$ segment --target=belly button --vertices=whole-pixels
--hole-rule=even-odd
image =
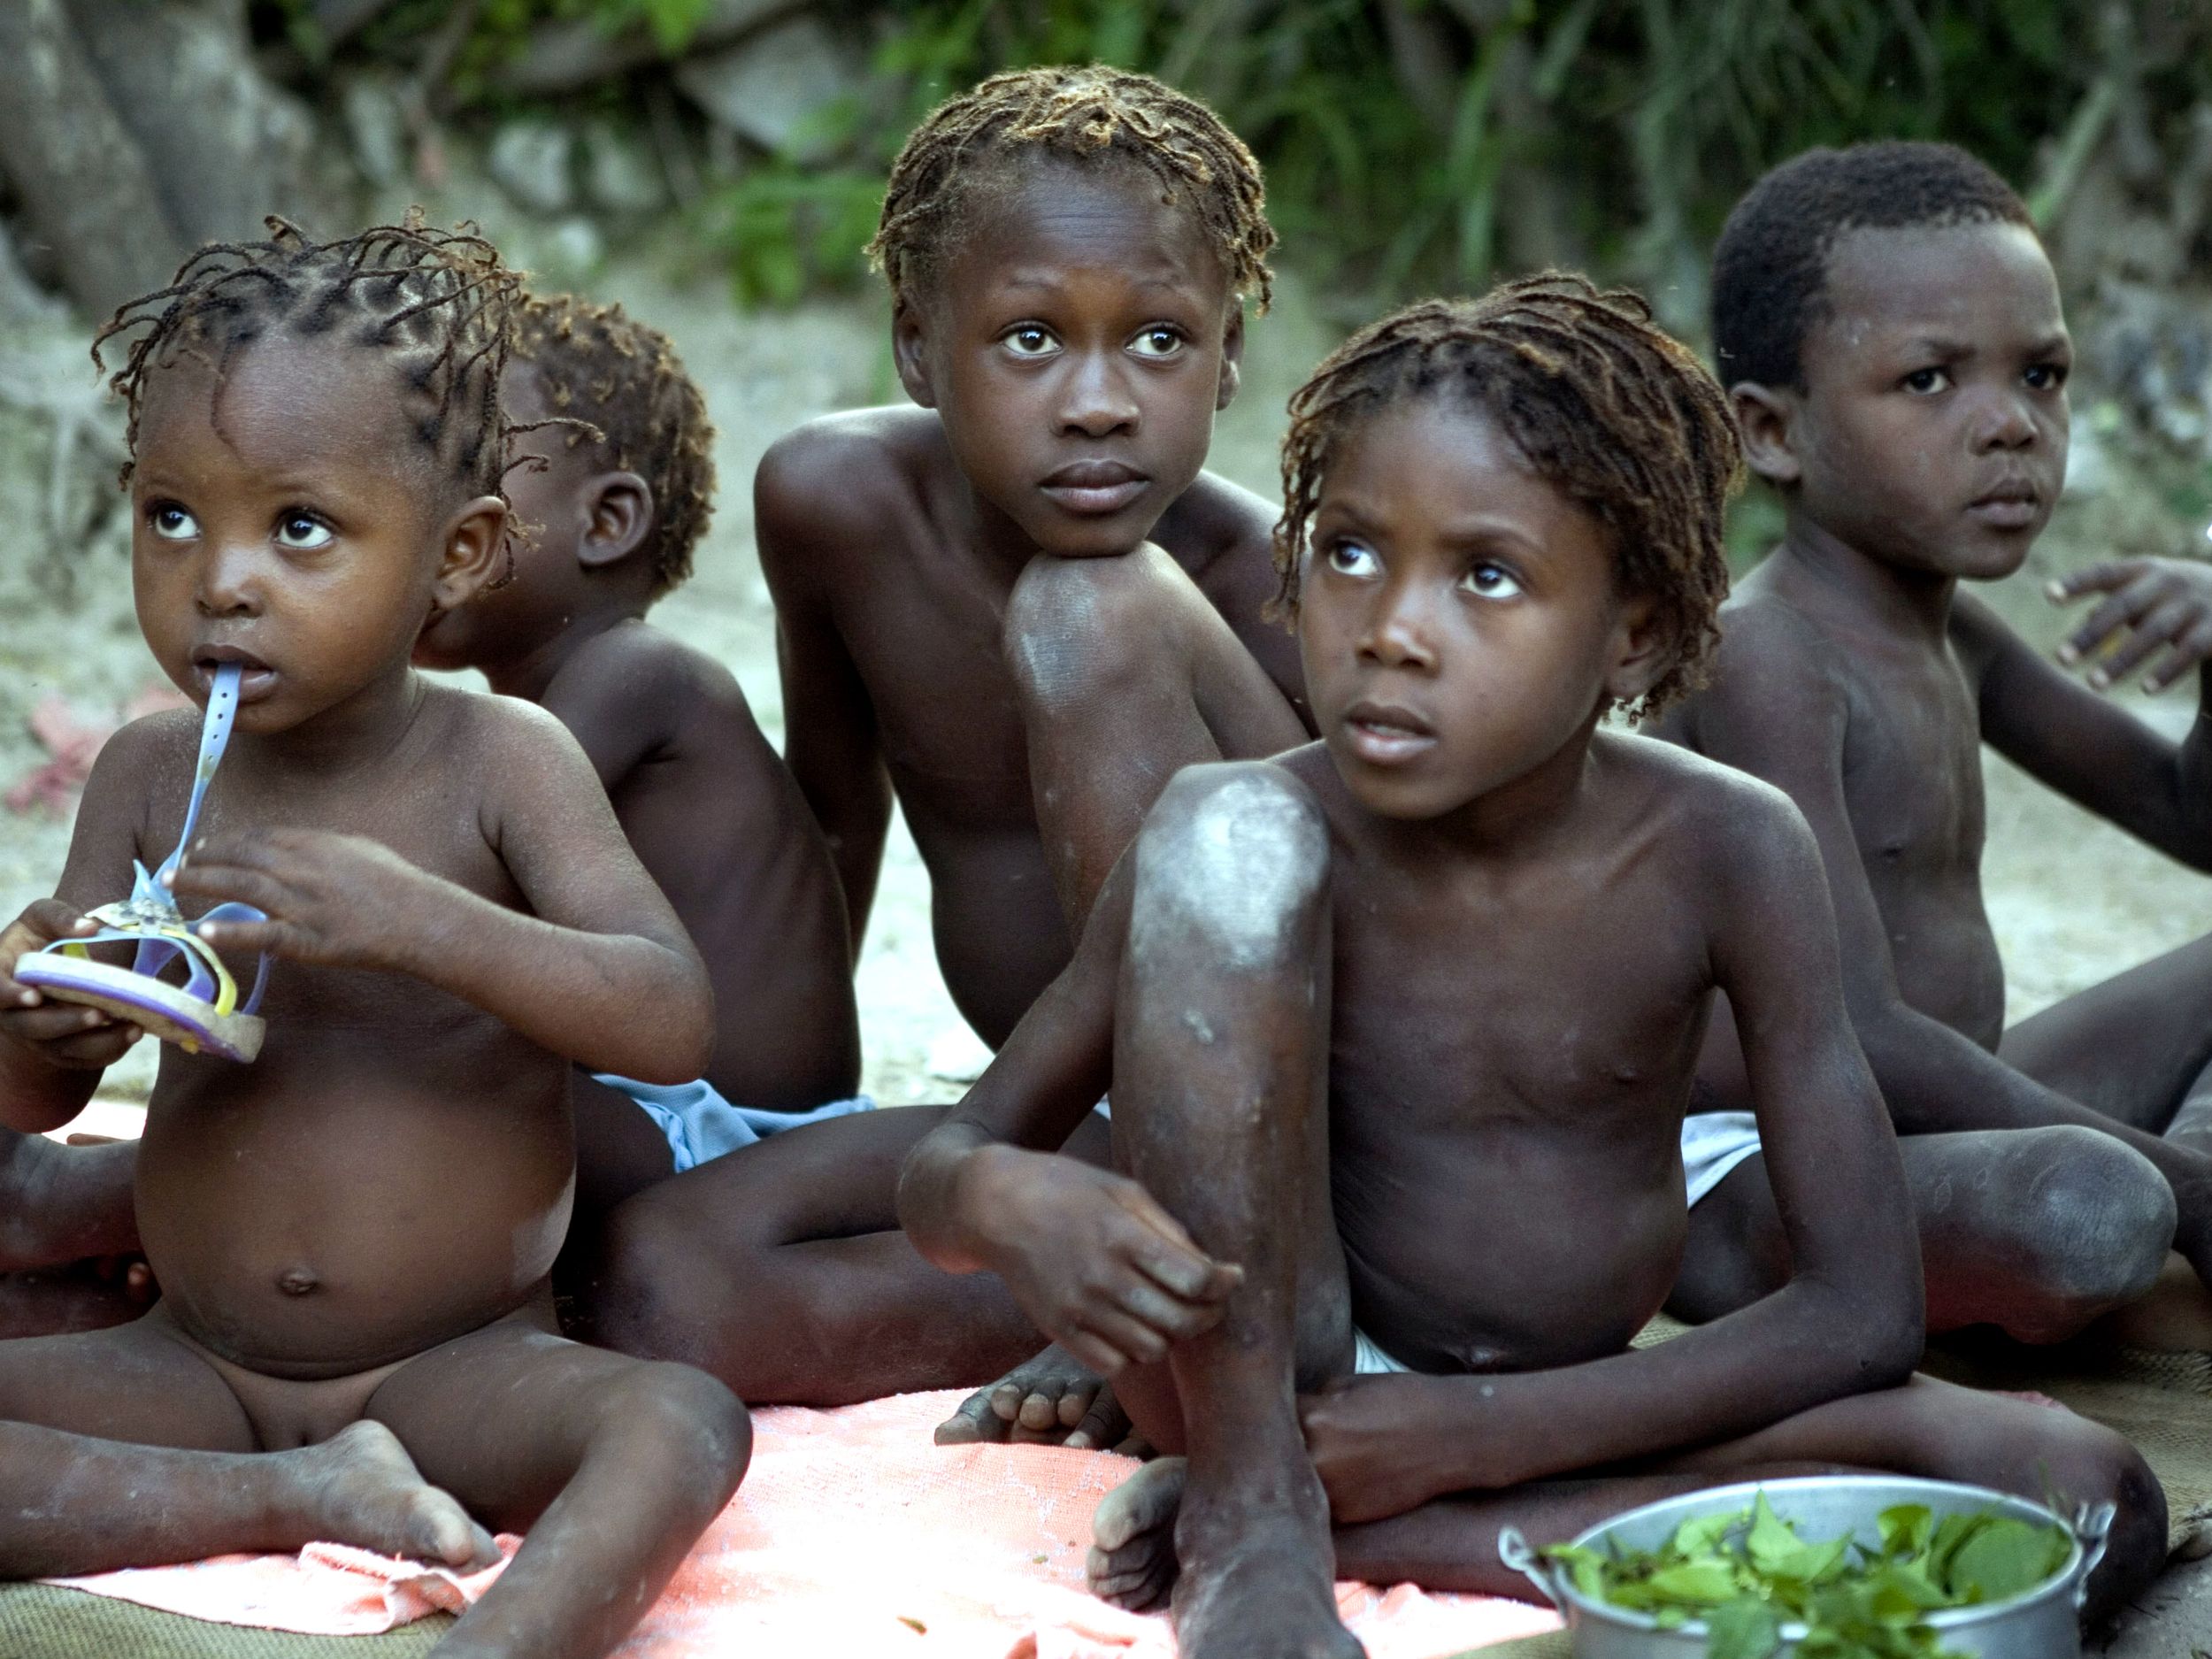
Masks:
[[[314,1273],[304,1268],[292,1268],[280,1274],[277,1279],[278,1288],[289,1296],[304,1296],[319,1287],[319,1280]]]

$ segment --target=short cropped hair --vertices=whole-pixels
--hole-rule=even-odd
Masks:
[[[571,295],[531,296],[520,306],[515,357],[535,373],[553,413],[568,429],[570,445],[594,441],[580,425],[595,429],[614,467],[641,476],[652,492],[654,521],[650,554],[654,570],[652,597],[659,598],[690,575],[695,547],[711,518],[716,482],[712,448],[714,434],[703,396],[664,334],[630,318],[618,304],[597,305]]]
[[[1741,475],[1740,440],[1723,391],[1690,350],[1655,326],[1646,301],[1628,290],[1600,291],[1583,276],[1554,272],[1502,284],[1479,300],[1432,300],[1411,305],[1363,329],[1326,358],[1292,398],[1282,459],[1284,510],[1274,535],[1279,615],[1295,618],[1302,555],[1332,459],[1355,429],[1379,411],[1424,396],[1455,397],[1491,415],[1535,472],[1608,527],[1619,591],[1649,598],[1674,652],[1667,672],[1625,710],[1632,719],[1653,715],[1696,685],[1717,634],[1715,616],[1729,586],[1724,540],[1726,504]]]
[[[1716,357],[1723,384],[1743,382],[1803,389],[1801,351],[1804,339],[1824,316],[1827,266],[1836,239],[1851,228],[1898,228],[1986,222],[2032,224],[2019,196],[1989,165],[1956,146],[1937,142],[1890,141],[1809,150],[1763,175],[1731,211],[1715,250],[1711,289],[1711,319]]]
[[[1277,238],[1265,216],[1261,168],[1250,151],[1208,105],[1144,74],[1095,65],[1032,68],[999,73],[937,106],[910,134],[891,168],[879,227],[867,250],[898,296],[913,299],[933,277],[948,242],[961,227],[979,188],[999,180],[1007,164],[1048,153],[1093,164],[1110,159],[1148,173],[1167,202],[1183,205],[1201,227],[1234,294],[1265,310],[1272,289],[1265,257]]]
[[[450,234],[426,227],[416,209],[400,225],[376,227],[336,241],[319,242],[288,220],[270,217],[267,241],[208,244],[185,261],[170,286],[122,305],[94,339],[93,361],[104,371],[103,347],[114,337],[131,335],[124,365],[109,383],[128,409],[127,447],[134,455],[147,377],[182,353],[211,365],[220,385],[238,352],[265,336],[320,341],[384,355],[392,365],[415,441],[458,487],[476,495],[501,495],[508,432],[497,394],[522,279],[469,224]],[[127,460],[121,476],[127,486],[133,465]]]

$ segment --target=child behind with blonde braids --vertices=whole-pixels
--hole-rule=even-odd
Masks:
[[[900,1211],[918,1249],[950,1271],[994,1271],[1056,1342],[1111,1379],[1139,1432],[1166,1451],[1100,1506],[1090,1565],[1094,1588],[1128,1606],[1170,1597],[1187,1659],[1357,1655],[1331,1595],[1332,1576],[1525,1596],[1496,1550],[1504,1525],[1542,1547],[1651,1498],[1806,1467],[1897,1470],[2119,1506],[2109,1555],[2090,1586],[2093,1617],[2145,1585],[2164,1559],[2164,1500],[2127,1442],[2066,1412],[1913,1378],[1922,1338],[1918,1263],[1896,1143],[1847,1018],[1817,848],[1785,797],[1750,779],[1601,720],[1658,710],[1694,682],[1726,583],[1721,530],[1739,448],[1720,389],[1634,296],[1550,275],[1403,311],[1355,335],[1294,398],[1277,552],[1322,741],[1268,761],[1192,766],[1171,781],[1104,886],[1071,962],[902,1173]],[[1679,1133],[1715,991],[1734,1002],[1793,1271],[1753,1306],[1653,1348],[1630,1348],[1673,1283],[1687,1220]],[[1053,1153],[1111,1076],[1117,1173]]]
[[[488,1527],[531,1532],[513,1563],[438,1645],[441,1655],[600,1655],[634,1624],[741,1479],[750,1444],[744,1407],[712,1378],[571,1344],[555,1334],[548,1280],[575,1192],[568,1082],[572,1063],[672,1084],[697,1076],[710,1052],[712,1002],[696,951],[626,842],[585,755],[557,720],[521,703],[430,685],[408,660],[425,623],[495,583],[506,560],[505,421],[498,396],[518,280],[482,240],[402,225],[323,243],[275,220],[270,241],[204,249],[165,290],[125,308],[101,338],[137,331],[115,387],[128,399],[136,612],[157,661],[209,715],[159,714],[125,728],[99,757],[58,891],[0,931],[0,1096],[11,1127],[35,1133],[72,1118],[139,1026],[77,1001],[50,950],[94,933],[86,912],[135,893],[139,917],[176,907],[188,937],[245,981],[257,952],[270,964],[257,1011],[148,985],[106,1005],[167,1006],[196,1024],[195,1046],[165,1045],[137,1165],[138,1225],[163,1300],[136,1322],[96,1333],[0,1343],[0,1577],[81,1572],[334,1540],[463,1566],[493,1558]],[[123,957],[104,978],[132,991]]]

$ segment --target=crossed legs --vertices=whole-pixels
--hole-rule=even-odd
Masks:
[[[1932,1333],[1990,1324],[2026,1342],[2052,1342],[2075,1334],[2100,1315],[2138,1301],[2159,1281],[2176,1225],[2174,1195],[2150,1161],[2111,1137],[2076,1125],[1906,1136],[1901,1142],[1921,1233]],[[2034,1079],[2122,1123],[2212,1151],[2212,936],[2162,956],[2070,997],[2006,1032],[1999,1056]],[[1693,1210],[1684,1265],[1669,1308],[1694,1323],[1709,1320],[1767,1294],[1787,1276],[1787,1257],[1762,1157],[1744,1162]]]
[[[183,1560],[233,1550],[291,1550],[319,1539],[467,1566],[492,1555],[485,1526],[532,1532],[517,1560],[438,1647],[450,1659],[481,1654],[582,1659],[605,1653],[637,1620],[740,1482],[750,1448],[745,1410],[721,1384],[686,1367],[649,1364],[568,1343],[519,1315],[366,1375],[301,1383],[254,1377],[212,1359],[158,1309],[133,1324],[95,1333],[0,1343],[0,1576],[17,1578]]]

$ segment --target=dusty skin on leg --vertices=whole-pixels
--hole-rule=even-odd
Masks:
[[[1514,1525],[1536,1546],[1563,1541],[1588,1526],[1634,1505],[1717,1484],[1824,1471],[1885,1471],[1986,1486],[2039,1501],[2055,1495],[2072,1502],[2113,1502],[2118,1507],[2105,1561],[2093,1578],[2085,1618],[2093,1624],[2110,1615],[2147,1586],[2165,1563],[2167,1513],[2163,1492],[2139,1453],[2119,1434],[2066,1410],[1916,1377],[1903,1387],[1834,1400],[1750,1436],[1632,1470],[1440,1500],[1390,1519],[1337,1529],[1335,1541],[1340,1572],[1374,1582],[1416,1581],[1432,1588],[1533,1598],[1532,1586],[1496,1559],[1500,1527]]]
[[[152,1296],[143,1265],[122,1259],[138,1248],[133,1192],[137,1146],[128,1141],[65,1146],[42,1136],[0,1129],[0,1339],[102,1328],[136,1318],[144,1312]]]
[[[1342,1263],[1328,1200],[1325,1080],[1329,940],[1326,834],[1315,804],[1283,774],[1258,765],[1226,765],[1184,772],[1171,784],[1139,840],[1130,933],[1118,994],[1114,1058],[1116,1162],[1185,1225],[1202,1251],[1244,1271],[1218,1325],[1171,1348],[1165,1364],[1132,1369],[1115,1380],[1141,1433],[1188,1456],[1179,1505],[1160,1502],[1172,1463],[1153,1465],[1102,1505],[1096,1525],[1111,1557],[1154,1546],[1155,1558],[1133,1571],[1164,1579],[1168,1528],[1179,1563],[1172,1605],[1181,1650],[1189,1656],[1354,1655],[1360,1650],[1336,1618],[1325,1502],[1297,1425],[1295,1388],[1348,1367],[1351,1339]]]
[[[943,1118],[942,1108],[902,1108],[853,1114],[797,1127],[651,1186],[609,1211],[573,1276],[577,1334],[635,1356],[687,1362],[711,1373],[750,1403],[846,1404],[902,1392],[971,1385],[1002,1373],[1036,1353],[1043,1340],[994,1275],[948,1275],[922,1259],[899,1229],[895,1200],[898,1169],[911,1146]]]
[[[720,1383],[691,1367],[643,1362],[578,1344],[511,1319],[446,1344],[401,1366],[368,1401],[369,1416],[396,1434],[426,1476],[499,1531],[528,1532],[525,1546],[496,1582],[437,1647],[441,1659],[595,1659],[618,1641],[651,1605],[697,1539],[737,1490],[750,1455],[750,1427],[742,1404]]]
[[[17,1578],[189,1560],[231,1551],[292,1551],[319,1539],[465,1567],[494,1558],[490,1539],[452,1496],[427,1484],[388,1428],[358,1422],[318,1444],[263,1452],[246,1412],[226,1382],[157,1310],[133,1323],[92,1333],[0,1342],[0,1490],[16,1496],[0,1508],[0,1578]]]
[[[1071,930],[1078,932],[1115,863],[1129,845],[1167,780],[1186,765],[1212,761],[1264,758],[1306,741],[1306,733],[1282,694],[1186,572],[1164,550],[1148,543],[1120,557],[1094,559],[1035,558],[1025,567],[1008,603],[1002,634],[1004,655],[1019,698],[1041,841]]]
[[[1939,1333],[1987,1324],[2026,1342],[2046,1343],[2073,1336],[2099,1316],[2147,1294],[2164,1265],[2176,1220],[2172,1192],[2150,1160],[2113,1137],[2075,1125],[2040,1128],[1907,1136],[1899,1142],[1921,1237],[1929,1330]],[[1667,1308],[1690,1323],[1707,1323],[1773,1292],[1790,1277],[1786,1247],[1763,1156],[1754,1154],[1691,1210],[1683,1263]]]

